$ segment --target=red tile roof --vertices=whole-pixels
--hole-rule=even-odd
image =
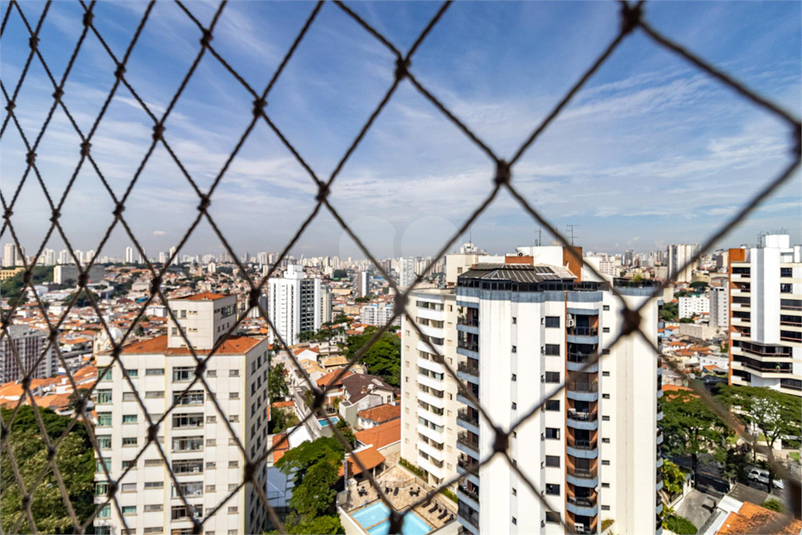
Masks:
[[[400,417],[401,413],[401,409],[400,405],[384,404],[376,407],[358,412],[358,416],[364,419],[373,421],[377,423],[383,423]]]
[[[167,347],[168,339],[167,335],[162,335],[151,339],[138,341],[125,346],[122,351],[123,354],[162,354],[166,356],[192,355],[188,348],[171,348]],[[238,355],[243,354],[249,351],[265,339],[240,336],[232,336],[227,339],[218,349],[215,354],[223,354]],[[209,349],[205,350],[195,349],[198,355],[211,353]]]
[[[208,292],[201,293],[180,298],[176,298],[176,300],[191,301],[212,301],[224,298],[229,296],[223,294],[219,294]]]
[[[335,370],[317,380],[317,384],[319,388],[323,388],[327,386],[333,382],[340,370]],[[342,385],[342,380],[354,374],[348,370],[333,386],[337,387]]]
[[[359,442],[368,445],[368,444],[380,449],[399,441],[401,437],[401,420],[398,418],[368,429],[356,432],[355,436]]]
[[[353,457],[357,457],[363,466],[368,470],[380,465],[386,459],[375,447],[371,447],[353,454],[351,458],[348,459],[348,477],[352,477],[361,473],[363,471],[358,464],[354,461]],[[341,478],[344,474],[344,469],[342,464],[339,469],[339,475]]]
[[[720,529],[716,533],[716,535],[738,535],[746,533],[759,533],[769,535],[798,535],[802,529],[802,521],[745,501],[738,512],[731,512]]]

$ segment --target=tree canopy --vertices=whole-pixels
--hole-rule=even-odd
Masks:
[[[275,365],[269,365],[268,378],[268,394],[270,402],[279,401],[284,400],[289,394],[289,388],[286,382],[286,371],[283,363],[279,363]]]
[[[400,386],[400,339],[394,334],[385,331],[367,351],[363,356],[362,361],[368,368],[369,373],[380,377],[392,386]],[[346,355],[348,359],[353,358],[356,354],[372,337],[378,329],[372,326],[366,328],[363,334],[354,336],[348,338]]]

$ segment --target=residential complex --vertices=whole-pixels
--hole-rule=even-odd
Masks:
[[[459,277],[457,286],[459,377],[470,384],[479,402],[500,429],[508,429],[534,406],[546,401],[541,410],[512,434],[509,445],[512,462],[537,485],[553,512],[549,512],[503,458],[496,457],[458,488],[460,522],[470,533],[564,533],[560,520],[579,533],[598,533],[603,520],[614,519],[617,533],[660,533],[662,504],[656,493],[663,486],[659,473],[662,436],[658,430],[660,387],[656,354],[646,342],[635,336],[622,339],[612,350],[605,349],[620,333],[622,305],[610,290],[610,281],[583,282],[573,261],[565,252],[546,263],[525,263],[528,258],[512,257],[515,263],[477,265]],[[493,453],[495,431],[472,403],[460,396],[464,409],[458,413],[459,471]],[[624,283],[617,279],[614,283],[631,308],[638,306],[650,296],[653,288],[643,283]],[[656,343],[657,305],[652,301],[642,311],[641,329]],[[605,355],[599,363],[587,366],[591,355],[600,350]],[[565,379],[568,387],[554,394]],[[551,255],[540,255],[541,262]]]
[[[456,419],[459,408],[457,384],[448,374],[428,343],[431,343],[454,370],[457,366],[456,344],[457,340],[456,326],[458,317],[455,291],[451,289],[414,291],[410,296],[407,313],[414,318],[423,333],[424,338],[419,337],[405,314],[402,321],[402,424],[401,457],[427,472],[425,478],[431,485],[439,485],[456,474],[458,452],[456,443],[459,431]]]
[[[360,315],[360,322],[363,324],[379,326],[383,326],[391,320],[394,312],[394,308],[392,302],[380,302],[378,303],[374,303],[364,306],[359,309]]]
[[[694,295],[679,297],[678,300],[678,316],[680,319],[685,318],[690,318],[696,316],[700,316],[703,314],[709,314],[710,310],[710,299],[703,295],[694,294]]]
[[[21,379],[36,364],[35,370],[30,377],[43,379],[50,377],[58,372],[58,360],[55,349],[51,345],[37,365],[36,363],[48,345],[48,337],[46,332],[34,329],[24,325],[8,325],[8,336],[0,337],[0,384]],[[21,371],[19,366],[20,361],[23,367]]]
[[[102,376],[95,394],[97,417],[96,436],[104,458],[97,458],[96,492],[98,504],[105,500],[109,485],[103,467],[104,461],[110,477],[120,487],[117,495],[123,518],[115,507],[106,504],[94,522],[96,533],[170,533],[174,535],[192,532],[192,519],[208,515],[233,491],[237,493],[203,526],[206,535],[242,535],[261,532],[267,515],[250,484],[239,489],[246,467],[240,448],[223,421],[226,417],[252,459],[265,453],[267,441],[267,403],[268,344],[265,338],[232,336],[221,343],[212,357],[206,357],[234,319],[235,296],[206,293],[168,302],[184,332],[206,367],[205,377],[224,415],[220,414],[201,384],[195,381],[197,362],[178,332],[178,326],[170,322],[168,334],[132,343],[123,348],[120,358],[125,370],[113,363],[111,351],[98,356],[99,370],[110,367]],[[179,492],[156,448],[147,448],[141,458],[135,459],[149,434],[147,421],[124,373],[128,375],[154,423],[173,405],[177,405],[159,426],[158,440],[190,508],[180,499]],[[259,485],[265,485],[266,471],[264,466],[255,474]]]
[[[690,283],[692,280],[693,271],[697,266],[697,262],[683,268],[699,250],[699,244],[673,244],[668,246],[667,250],[668,266],[667,276],[670,278],[677,274],[676,278],[676,282],[685,282]]]
[[[74,284],[78,281],[79,273],[78,265],[73,264],[68,264],[64,265],[56,265],[53,270],[53,281],[59,284]],[[95,264],[88,270],[88,283],[98,283],[104,281],[105,277],[105,268],[103,265]]]
[[[402,288],[408,288],[415,282],[415,258],[401,258],[399,262],[399,276],[398,285]]]
[[[287,345],[297,343],[301,332],[319,330],[322,324],[331,320],[331,298],[328,287],[317,277],[307,277],[302,267],[298,265],[289,265],[283,277],[269,278],[269,287],[268,316],[273,323],[277,332]],[[272,344],[275,335],[271,330],[270,336]]]
[[[727,287],[721,286],[710,286],[709,309],[709,326],[721,329],[727,329],[729,326],[729,292]]]
[[[789,234],[770,234],[762,236],[758,248],[729,249],[730,267],[729,301],[730,305],[729,355],[730,359],[730,383],[738,385],[765,386],[802,397],[802,245],[791,246]]]

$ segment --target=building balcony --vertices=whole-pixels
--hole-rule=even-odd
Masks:
[[[657,476],[656,487],[656,491],[658,491],[658,492],[663,488],[664,484],[662,476],[658,472]]]
[[[567,340],[569,343],[598,344],[598,328],[586,326],[577,326],[567,328]]]
[[[572,485],[587,488],[595,488],[598,484],[598,469],[578,468],[567,466],[566,481]]]
[[[590,459],[598,457],[598,445],[596,440],[578,439],[573,439],[569,437],[567,439],[567,454],[577,458]]]
[[[661,421],[662,420],[664,415],[663,416],[662,404],[658,402],[657,407],[657,415],[656,417],[657,421]]]
[[[471,342],[461,339],[457,343],[457,353],[464,356],[479,360],[479,347],[478,342]]]
[[[473,408],[478,409],[473,402],[472,402],[466,397],[460,393],[458,392],[456,398],[457,402]]]
[[[478,439],[471,437],[468,433],[465,432],[459,433],[457,441],[457,448],[475,459],[479,460],[479,443]]]
[[[476,434],[479,434],[479,419],[478,414],[472,414],[466,409],[462,409],[458,411],[457,418],[457,424],[461,427]]]
[[[467,480],[478,486],[480,482],[478,471],[474,474],[469,471],[472,466],[476,464],[475,460],[469,457],[465,456],[459,456],[457,462],[457,473],[461,475],[465,475]]]
[[[475,384],[479,385],[479,366],[465,363],[459,361],[457,368],[457,375],[461,380],[469,382]]]
[[[588,373],[598,373],[598,362],[586,367],[589,360],[597,360],[598,356],[595,354],[589,354],[569,352],[567,356],[567,369],[570,371],[582,371]]]
[[[479,320],[478,316],[460,315],[462,316],[458,316],[457,323],[459,325],[472,326],[479,327]]]
[[[591,402],[598,400],[598,382],[582,382],[568,381],[566,388],[566,394],[568,399]]]
[[[596,411],[588,412],[581,412],[574,409],[568,409],[566,415],[567,419],[566,422],[567,426],[575,429],[590,430],[598,429],[598,414]]]
[[[457,495],[460,501],[463,501],[473,508],[478,509],[479,507],[479,494],[478,489],[469,490],[468,486],[463,483],[460,483],[457,488]]]
[[[466,530],[475,535],[479,534],[480,523],[479,518],[479,512],[465,503],[460,503],[458,507],[458,514],[457,518],[460,523]]]
[[[588,497],[578,497],[569,495],[567,498],[566,509],[570,512],[582,516],[594,516],[598,514],[598,505],[596,499]]]

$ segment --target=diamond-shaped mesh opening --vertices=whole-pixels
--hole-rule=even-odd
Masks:
[[[67,169],[54,189],[62,188],[66,195],[53,197],[38,165],[37,158],[26,153],[34,152],[36,141],[45,135],[50,120],[26,122],[23,127],[24,112],[14,110],[26,100],[16,100],[20,91],[25,91],[25,76],[41,77],[40,67],[47,74],[49,61],[62,66],[66,57],[63,52],[51,59],[44,53],[48,48],[37,49],[39,31],[52,31],[52,26],[44,24],[51,4],[46,4],[41,14],[31,12],[26,15],[16,2],[9,2],[4,13],[0,40],[29,41],[31,49],[19,74],[12,73],[13,87],[3,84],[3,95],[7,112],[0,137],[4,147],[12,145],[12,155],[20,156],[20,140],[24,151],[23,175],[30,183],[24,187],[37,187],[47,193],[45,203],[50,211],[47,229],[40,245],[35,245],[37,252],[43,250],[51,237],[62,240],[73,260],[77,255],[69,237],[59,223],[61,204],[70,202],[71,182],[81,175],[81,167],[88,166],[104,181],[102,166],[93,161],[91,143],[104,144],[122,136],[112,134],[94,139],[94,135],[111,103],[122,93],[124,98],[134,97],[126,103],[139,105],[152,123],[152,138],[135,171],[127,179],[126,190],[116,191],[104,184],[104,191],[98,188],[98,195],[108,195],[114,204],[113,218],[95,250],[101,255],[112,231],[123,231],[131,241],[135,256],[142,255],[145,265],[142,275],[151,285],[137,312],[120,328],[110,326],[97,298],[89,287],[92,261],[78,268],[77,291],[70,296],[58,314],[50,313],[35,291],[34,266],[23,256],[22,267],[25,274],[24,299],[10,300],[2,309],[0,340],[8,339],[17,313],[27,305],[38,311],[47,326],[48,341],[43,351],[28,363],[14,350],[11,356],[19,367],[19,398],[2,412],[2,481],[4,492],[17,492],[19,506],[3,522],[3,530],[8,533],[71,530],[82,532],[97,520],[102,525],[114,508],[125,530],[129,528],[126,519],[130,511],[123,510],[117,501],[117,494],[131,489],[123,486],[132,479],[130,471],[160,467],[165,470],[164,487],[170,489],[170,505],[172,517],[177,522],[174,533],[201,533],[224,514],[248,514],[231,505],[233,497],[239,492],[254,493],[261,509],[281,533],[285,530],[275,510],[267,500],[262,477],[267,458],[277,446],[263,443],[259,448],[245,448],[247,431],[241,421],[236,421],[231,392],[215,389],[208,374],[209,364],[226,358],[226,345],[232,341],[232,336],[250,313],[260,316],[269,328],[273,328],[272,320],[256,298],[276,268],[261,274],[248,273],[221,229],[210,216],[208,209],[218,186],[225,181],[226,173],[257,122],[266,124],[299,163],[309,177],[303,179],[314,185],[314,208],[282,250],[277,265],[286,257],[321,211],[332,218],[398,293],[394,319],[405,313],[412,328],[421,336],[421,330],[407,307],[406,297],[430,271],[423,272],[410,289],[400,290],[364,241],[347,224],[347,214],[341,214],[333,204],[328,202],[329,193],[339,185],[337,178],[366,137],[380,114],[402,83],[406,90],[414,89],[460,131],[485,156],[491,158],[492,168],[486,178],[490,186],[489,193],[475,207],[471,214],[438,251],[435,261],[440,260],[446,251],[494,201],[502,189],[546,231],[552,233],[561,244],[569,245],[569,240],[550,223],[516,188],[516,165],[549,126],[608,58],[631,33],[636,32],[683,59],[688,65],[733,91],[746,102],[766,111],[788,126],[791,132],[792,161],[773,179],[767,183],[742,207],[730,214],[725,224],[707,240],[689,264],[707,251],[746,217],[757,206],[789,179],[798,167],[800,158],[800,125],[799,120],[757,93],[752,92],[720,69],[704,61],[652,28],[643,13],[643,3],[633,4],[621,3],[620,24],[615,38],[603,49],[569,90],[549,110],[511,154],[498,155],[460,119],[463,114],[445,104],[416,77],[413,59],[418,47],[426,47],[425,39],[447,13],[450,3],[441,5],[412,44],[404,43],[403,51],[382,31],[380,19],[338,2],[324,8],[321,3],[314,6],[300,31],[264,87],[250,85],[264,82],[264,78],[252,77],[246,72],[248,64],[229,62],[221,53],[236,54],[227,47],[213,48],[215,31],[227,4],[222,3],[210,10],[204,6],[190,9],[178,2],[169,6],[171,17],[177,17],[181,24],[197,26],[201,42],[188,48],[194,52],[177,88],[163,108],[146,102],[136,93],[136,85],[143,83],[138,76],[136,80],[128,79],[125,67],[145,27],[152,23],[159,29],[161,11],[151,3],[144,7],[135,6],[133,19],[129,13],[127,19],[134,27],[130,34],[130,43],[124,51],[104,47],[103,32],[126,31],[119,28],[112,30],[114,20],[126,7],[110,7],[109,20],[93,25],[94,3],[80,3],[80,17],[64,15],[76,28],[77,44],[70,58],[80,57],[82,44],[87,40],[99,43],[110,59],[111,72],[97,73],[114,79],[108,94],[93,99],[93,104],[102,103],[91,122],[80,123],[67,120],[82,143],[82,154],[75,169]],[[177,324],[174,312],[166,306],[169,298],[168,268],[178,260],[172,255],[163,265],[153,266],[141,245],[136,232],[125,222],[126,203],[134,199],[131,195],[157,148],[161,157],[166,158],[165,151],[181,171],[178,177],[186,183],[187,192],[196,196],[197,205],[190,224],[175,244],[178,251],[190,239],[201,221],[208,225],[240,269],[242,283],[253,299],[248,299],[246,308],[238,311],[226,334],[210,349],[196,350],[182,326],[177,334],[186,344],[185,356],[189,361],[186,388],[171,400],[166,400],[163,414],[150,414],[145,409],[141,379],[126,367],[126,351],[133,351],[127,346],[136,336],[136,330],[142,327],[147,307],[154,303],[162,304],[173,322]],[[326,21],[337,21],[344,32],[368,38],[389,56],[386,67],[392,74],[392,80],[342,155],[337,158],[333,169],[317,170],[304,158],[313,148],[297,149],[291,137],[283,134],[282,127],[270,119],[272,111],[267,104],[269,94],[287,65],[292,65],[292,56],[299,44],[315,31],[314,20],[325,9]],[[176,108],[183,94],[197,73],[201,61],[214,62],[213,77],[232,76],[253,100],[242,114],[250,114],[250,118],[243,117],[243,131],[234,139],[235,147],[226,157],[219,168],[206,169],[201,166],[198,170],[212,178],[210,190],[197,187],[190,171],[182,163],[182,154],[171,150],[170,130],[164,130],[163,126]],[[220,498],[217,507],[202,511],[191,501],[197,489],[182,484],[180,475],[185,470],[200,470],[198,466],[176,465],[176,458],[168,455],[173,446],[160,440],[160,430],[169,425],[200,424],[183,418],[180,412],[184,400],[200,393],[215,406],[215,425],[222,429],[216,440],[227,439],[240,450],[242,458],[226,469],[236,470],[236,475],[227,489],[215,489]],[[115,425],[138,424],[147,421],[146,436],[138,436],[125,467],[112,467],[103,462],[97,463],[96,472],[103,474],[108,483],[92,490],[96,495],[93,511],[89,514],[85,509],[87,500],[68,495],[63,481],[64,473],[71,472],[70,463],[81,461],[69,455],[76,433],[70,432],[77,427],[83,428],[98,461],[103,458],[108,445],[103,430]],[[542,403],[521,410],[521,416],[505,429],[499,428],[464,383],[459,380],[453,366],[443,363],[449,375],[457,380],[461,394],[475,405],[496,435],[492,455],[478,462],[466,463],[463,473],[422,496],[408,510],[391,514],[389,530],[394,533],[401,531],[406,511],[420,508],[448,486],[464,481],[492,459],[494,463],[503,462],[524,481],[531,492],[548,510],[548,503],[542,496],[539,482],[533,481],[519,470],[509,451],[510,437],[519,430],[524,430],[532,417],[541,407]],[[80,387],[59,346],[58,337],[74,307],[91,307],[97,315],[98,328],[107,336],[107,350],[101,354],[102,365],[97,379]],[[66,428],[50,434],[41,413],[37,409],[32,376],[37,366],[48,358],[54,358],[65,367],[67,380],[77,393],[72,401],[74,416]],[[15,176],[1,184],[0,195],[4,216],[0,235],[19,247],[25,247],[18,234],[18,221],[13,213],[18,202],[17,191],[20,179]],[[122,379],[131,412],[115,414],[102,410],[107,392],[106,373],[116,374]],[[639,312],[648,300],[633,311],[621,297],[624,308],[622,332],[607,349],[628,336],[639,337],[659,355],[659,350],[639,328]],[[80,102],[60,100],[61,90],[69,78],[72,59],[66,61],[65,74],[52,72],[46,78],[53,88],[53,111],[57,108],[69,119],[72,106],[82,106]],[[26,421],[33,434],[38,432],[41,442],[36,444],[37,451],[23,452],[23,447],[12,447],[10,436]],[[746,440],[752,442],[743,425],[700,388],[696,393],[720,415],[730,428]],[[311,391],[310,409],[303,418],[327,417],[322,410],[322,403],[329,388],[320,389],[304,376]],[[791,485],[793,496],[799,497],[799,481],[788,475],[769,450],[756,445],[757,450],[767,455],[773,467]],[[338,372],[340,376],[359,361],[375,341],[389,328],[389,324],[381,328],[353,357],[347,366]],[[353,457],[383,502],[391,506],[372,474],[365,469],[358,457]],[[57,524],[34,525],[34,516],[42,519],[43,511],[51,512],[60,511],[58,515],[49,515]],[[334,434],[350,454],[353,450],[337,427],[332,425]],[[278,337],[274,347],[286,350],[288,341]],[[667,282],[655,288],[652,299],[661,294]],[[429,344],[432,354],[443,360],[436,346]],[[790,505],[798,517],[800,499]],[[24,134],[15,145],[8,137],[20,136],[19,129]],[[555,394],[561,392],[566,386],[564,382],[555,386]],[[594,359],[575,373],[580,373],[596,363]],[[293,366],[300,369],[299,362],[289,353]],[[58,128],[62,131],[67,127],[59,121]],[[566,525],[565,530],[574,531],[574,526]],[[117,473],[117,481],[111,478],[111,472]],[[30,69],[33,62],[37,64],[36,70]],[[581,257],[577,259],[590,269]],[[75,501],[81,501],[79,509]]]

